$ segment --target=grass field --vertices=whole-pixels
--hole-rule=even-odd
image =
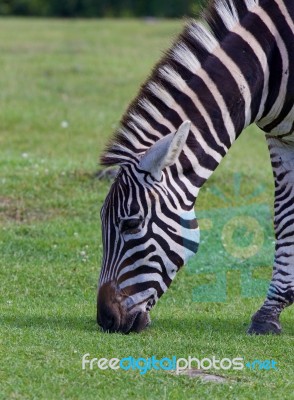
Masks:
[[[269,158],[264,137],[254,126],[241,136],[217,171],[201,191],[197,204],[204,241],[200,249],[199,262],[182,270],[168,292],[153,310],[151,327],[139,335],[104,334],[98,330],[95,320],[96,287],[102,254],[99,211],[110,183],[95,178],[99,155],[118,122],[122,113],[155,62],[181,27],[181,22],[160,21],[152,24],[141,21],[74,21],[2,19],[0,34],[0,105],[0,298],[1,314],[0,337],[0,399],[234,399],[293,398],[294,350],[294,308],[285,310],[281,318],[284,330],[280,337],[249,337],[245,334],[251,315],[261,304],[266,292],[263,284],[258,291],[245,279],[251,269],[255,278],[270,280],[273,251],[273,233],[270,220],[273,187]],[[221,358],[243,357],[247,361],[271,359],[276,361],[278,370],[244,370],[213,371],[227,378],[227,383],[217,384],[155,370],[141,376],[138,371],[82,370],[81,359],[86,352],[93,357],[176,357]],[[218,215],[225,221],[240,207],[256,219],[264,215],[261,221],[265,244],[257,256],[238,264],[226,257],[220,243],[221,231],[209,229]],[[201,284],[214,284],[213,265],[227,282],[221,282],[219,291],[225,289],[225,297],[204,302],[196,293],[207,293]],[[266,213],[264,203],[270,207]]]

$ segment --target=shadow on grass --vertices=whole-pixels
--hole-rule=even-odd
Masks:
[[[154,318],[149,329],[153,331],[158,330],[167,333],[174,333],[176,332],[182,334],[189,332],[189,333],[193,332],[199,336],[210,334],[215,334],[231,336],[238,335],[249,337],[258,337],[246,334],[251,321],[250,315],[249,317],[244,315],[244,319],[229,318],[224,316],[223,318],[205,315],[199,315],[195,318],[189,317],[176,317],[170,318],[164,317],[158,318]],[[282,328],[282,332],[281,336],[287,336],[294,337],[294,328],[293,319],[288,314],[287,319],[281,317]],[[276,335],[272,335],[271,336],[276,337]]]
[[[195,318],[182,316],[180,317],[153,317],[150,327],[145,331],[148,335],[161,332],[170,333],[176,332],[184,334],[187,332],[196,332],[204,334],[208,332],[224,332],[238,334],[246,333],[247,323],[242,323],[238,320],[232,319],[223,319],[211,317],[206,315]],[[1,325],[13,328],[29,329],[62,330],[81,331],[105,334],[98,326],[94,318],[91,319],[89,316],[63,316],[29,315],[22,314],[20,315],[5,315],[0,318]],[[131,333],[131,335],[137,335],[137,333]]]
[[[229,336],[234,335],[243,335],[249,337],[246,333],[250,323],[250,317],[244,316],[244,320],[233,318],[223,317],[223,318],[205,315],[199,315],[194,317],[176,316],[153,316],[150,327],[142,333],[149,335],[164,333],[168,333],[172,334],[176,333],[185,335],[188,332],[196,335],[218,334],[223,335],[224,333]],[[25,328],[55,330],[65,330],[90,332],[103,335],[106,334],[98,326],[95,319],[88,316],[61,316],[23,315],[2,316],[0,319],[2,326],[25,329]],[[287,320],[282,321],[283,330],[282,335],[294,336],[294,328],[292,319],[289,315]],[[131,333],[130,336],[139,335],[136,333]],[[118,334],[112,334],[114,337]]]
[[[67,315],[63,316],[27,315],[22,314],[20,315],[2,316],[0,319],[2,326],[8,326],[12,328],[18,328],[25,329],[25,328],[55,330],[64,330],[92,332],[97,332],[99,329],[97,324],[94,318],[91,319],[89,316],[69,316]]]
[[[167,333],[178,332],[194,332],[198,334],[206,334],[209,332],[217,332],[221,333],[225,332],[228,334],[245,334],[249,321],[243,322],[237,319],[229,318],[222,318],[205,315],[197,315],[199,316],[191,317],[193,316],[187,317],[180,316],[169,318],[167,317],[153,318],[150,328],[153,330],[158,329]]]

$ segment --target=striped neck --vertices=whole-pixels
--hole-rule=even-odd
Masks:
[[[268,91],[268,54],[273,50],[269,44],[264,51],[261,45],[262,39],[256,38],[254,31],[257,22],[262,18],[264,11],[255,0],[243,0],[235,4],[230,0],[215,0],[211,10],[204,18],[208,26],[196,21],[189,23],[167,54],[155,68],[150,78],[142,87],[140,92],[123,117],[119,131],[102,158],[102,164],[107,165],[120,164],[135,160],[160,138],[177,129],[184,120],[190,120],[192,125],[186,146],[174,168],[178,169],[178,175],[187,177],[194,189],[189,191],[196,195],[200,188],[219,164],[234,141],[246,126],[264,116],[266,112],[266,102]]]

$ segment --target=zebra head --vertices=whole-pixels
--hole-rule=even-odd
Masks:
[[[199,230],[194,211],[194,201],[187,199],[181,184],[182,174],[182,166],[179,158],[189,134],[190,122],[186,120],[175,133],[171,133],[156,141],[142,156],[122,165],[105,201],[101,211],[103,242],[103,262],[100,278],[97,305],[97,322],[104,330],[125,332],[134,331],[139,332],[150,323],[149,310],[168,288],[177,272],[197,250],[199,241]]]

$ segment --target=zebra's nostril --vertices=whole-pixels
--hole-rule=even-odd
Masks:
[[[153,298],[150,298],[147,303],[146,306],[146,311],[149,312],[153,306],[154,306],[155,302]]]

